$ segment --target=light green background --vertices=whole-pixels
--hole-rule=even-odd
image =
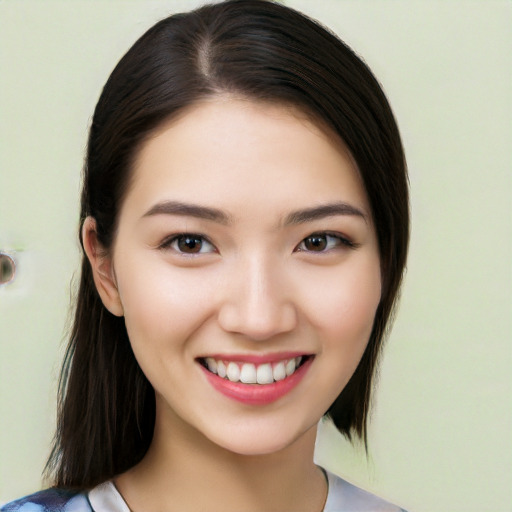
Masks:
[[[512,510],[512,296],[512,219],[511,204],[512,100],[510,95],[512,60],[512,3],[508,1],[326,0],[316,1],[296,0],[287,2],[326,23],[363,56],[379,78],[389,96],[402,131],[410,170],[413,228],[410,260],[400,311],[383,360],[370,437],[370,461],[336,435],[328,426],[321,425],[318,461],[343,476],[415,512],[503,512]],[[54,425],[55,391],[70,292],[69,282],[77,268],[76,236],[79,180],[88,123],[103,82],[123,52],[151,24],[168,13],[193,7],[196,1],[0,0],[0,249],[15,251],[20,271],[15,282],[0,289],[0,502],[38,489]]]

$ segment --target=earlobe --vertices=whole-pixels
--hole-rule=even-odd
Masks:
[[[105,307],[113,314],[120,317],[124,315],[123,309],[116,281],[111,255],[102,247],[97,238],[96,221],[91,217],[87,217],[83,223],[82,232],[82,239],[84,249],[91,266],[94,281],[96,288]]]

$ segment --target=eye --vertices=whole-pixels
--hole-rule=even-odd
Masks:
[[[195,234],[184,233],[179,235],[174,236],[163,243],[160,247],[164,249],[169,247],[178,253],[187,254],[203,254],[216,252],[215,247],[204,236]]]
[[[296,249],[297,251],[308,252],[327,252],[342,245],[352,248],[355,247],[355,244],[342,236],[328,233],[314,233],[302,240]]]

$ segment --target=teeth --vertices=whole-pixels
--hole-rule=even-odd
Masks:
[[[295,361],[295,359],[292,359],[288,361],[285,366],[286,375],[289,376],[293,374],[296,368]]]
[[[279,381],[284,379],[286,376],[285,362],[279,362],[274,366],[273,371],[273,377],[275,381]]]
[[[204,362],[209,371],[219,376],[219,377],[228,379],[233,382],[241,382],[245,384],[255,384],[264,385],[283,380],[294,373],[300,364],[303,358],[300,356],[292,359],[280,361],[274,364],[266,363],[259,365],[255,365],[251,363],[239,363],[231,361],[227,363],[221,360],[216,360],[211,357],[205,358]]]
[[[244,363],[242,367],[240,374],[240,381],[244,383],[251,384],[255,384],[257,381],[257,372],[254,364]]]
[[[225,364],[221,361],[218,361],[217,364],[217,373],[219,377],[224,378],[226,377],[226,368]]]
[[[229,380],[233,382],[239,382],[240,378],[240,370],[239,366],[235,363],[234,362],[230,362],[227,367],[226,373]]]
[[[210,358],[206,358],[206,361],[208,369],[213,373],[217,373],[217,363],[213,358],[209,357]]]
[[[267,363],[268,364],[263,364],[258,366],[257,371],[257,383],[260,384],[269,384],[273,382],[274,381],[273,376],[272,368],[271,364]]]

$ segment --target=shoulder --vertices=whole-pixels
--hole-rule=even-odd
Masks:
[[[0,508],[0,512],[93,512],[87,497],[84,493],[62,489],[53,488],[38,492],[6,504]]]
[[[329,486],[328,497],[325,505],[324,512],[406,512],[402,509],[362,489],[327,471],[326,470]]]

